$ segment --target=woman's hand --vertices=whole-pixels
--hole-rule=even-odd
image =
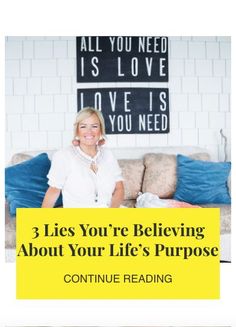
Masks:
[[[60,194],[61,190],[57,188],[53,187],[50,186],[47,191],[46,193],[41,207],[44,208],[53,208]]]
[[[120,181],[116,183],[115,189],[112,196],[111,205],[110,207],[112,208],[116,208],[120,207],[120,206],[124,199],[124,186],[122,181]]]

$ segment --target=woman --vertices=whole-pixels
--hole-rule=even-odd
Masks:
[[[65,149],[56,152],[53,158],[51,168],[48,174],[48,180],[49,187],[43,200],[42,207],[47,208],[53,207],[61,192],[62,192],[63,206],[69,208],[82,207],[86,208],[91,207],[120,207],[123,200],[124,194],[123,179],[121,175],[121,171],[116,160],[110,150],[101,146],[105,143],[105,128],[103,116],[99,111],[89,107],[83,109],[77,114],[76,121],[74,125],[74,139],[71,146]]]

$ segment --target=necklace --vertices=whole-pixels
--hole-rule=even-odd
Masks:
[[[98,164],[99,162],[102,158],[102,153],[98,147],[96,155],[92,158],[85,153],[78,147],[72,146],[73,152],[76,158],[80,160],[85,166],[90,168],[90,170],[95,174],[91,174],[90,176],[92,179],[94,186],[94,202],[97,203],[98,201],[98,193],[97,180]]]
[[[85,164],[96,174],[97,174],[98,170],[98,164],[101,158],[101,152],[99,148],[97,148],[97,152],[95,156],[93,157],[92,157],[88,155],[84,152],[82,151],[80,147],[74,147],[73,145],[73,151],[76,156]]]
[[[92,161],[90,167],[91,170],[96,174],[97,174],[98,168],[98,167],[95,161]]]

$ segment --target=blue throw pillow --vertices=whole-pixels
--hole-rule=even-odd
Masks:
[[[181,155],[177,155],[177,184],[176,191],[174,195],[174,199],[187,202],[193,204],[204,204],[211,203],[226,204],[230,204],[231,200],[228,189],[227,182],[231,167],[231,162],[213,162],[197,160],[194,160],[188,157]]]
[[[5,168],[5,196],[9,206],[10,215],[15,217],[16,213],[16,208],[40,208],[48,187],[48,180],[47,175],[51,165],[51,163],[46,153],[43,153],[31,159],[16,165]],[[62,206],[62,200],[60,196],[55,206]]]

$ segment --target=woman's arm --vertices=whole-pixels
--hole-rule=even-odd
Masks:
[[[111,204],[111,208],[116,208],[120,207],[121,204],[124,198],[124,186],[122,181],[120,181],[116,183],[115,189],[112,196]]]
[[[60,194],[61,190],[57,188],[53,187],[50,186],[47,191],[46,193],[41,207],[44,208],[53,208]]]

